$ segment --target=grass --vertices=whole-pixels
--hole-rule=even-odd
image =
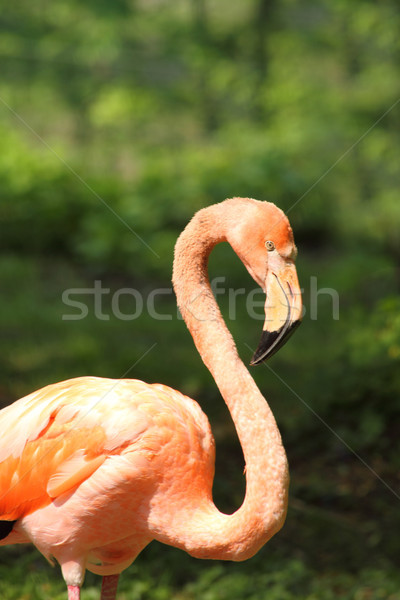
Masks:
[[[343,600],[400,600],[400,573],[394,567],[378,568],[367,567],[353,572],[345,570],[319,570],[309,566],[300,558],[281,556],[272,543],[247,563],[233,563],[197,561],[174,549],[155,544],[149,547],[121,577],[118,598],[122,600],[233,600],[333,600],[339,598]],[[0,597],[4,600],[66,600],[66,589],[58,568],[53,569],[35,552],[28,551],[16,554],[12,552],[6,556],[6,563],[0,567]],[[82,592],[82,600],[98,600],[100,593],[100,578],[88,573]]]

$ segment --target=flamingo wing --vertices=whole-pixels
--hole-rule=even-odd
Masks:
[[[14,521],[48,504],[55,498],[77,487],[100,467],[107,457],[117,453],[136,441],[149,425],[145,413],[139,413],[134,403],[121,415],[121,401],[124,409],[127,402],[125,396],[143,392],[145,384],[131,379],[129,393],[122,385],[122,394],[117,381],[84,377],[48,386],[18,401],[0,412],[0,431],[3,423],[8,423],[0,442],[0,521]],[[116,399],[120,409],[113,415]]]

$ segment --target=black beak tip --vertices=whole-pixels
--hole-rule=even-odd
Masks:
[[[283,328],[275,332],[270,332],[263,330],[260,341],[256,350],[254,353],[250,363],[251,366],[255,366],[261,364],[265,359],[270,357],[274,352],[274,346],[281,333]]]
[[[299,320],[288,325],[286,322],[279,330],[271,332],[263,330],[259,344],[250,362],[250,366],[255,366],[260,364],[274,355],[286,342],[291,335],[292,335],[299,325],[301,321]]]

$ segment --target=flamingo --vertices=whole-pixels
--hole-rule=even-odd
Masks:
[[[212,375],[233,418],[246,461],[246,493],[242,506],[232,515],[222,514],[213,503],[212,494],[215,455],[213,438],[207,417],[195,401],[166,385],[145,383],[138,380],[81,377],[49,385],[19,400],[0,411],[0,544],[32,543],[51,563],[58,562],[68,589],[68,600],[79,600],[86,569],[103,577],[101,600],[115,600],[119,574],[131,564],[142,549],[154,539],[184,550],[196,558],[240,561],[253,556],[282,526],[286,517],[288,494],[288,466],[279,431],[271,410],[239,356],[210,288],[207,272],[208,255],[216,244],[227,240],[266,295],[266,318],[260,342],[250,364],[258,364],[273,354],[294,330],[301,318],[301,297],[294,261],[297,253],[291,228],[285,214],[273,204],[246,198],[232,198],[198,211],[179,237],[175,249],[173,282],[179,308],[202,359]]]

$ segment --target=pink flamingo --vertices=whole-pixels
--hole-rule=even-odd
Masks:
[[[208,419],[195,401],[166,386],[138,381],[82,377],[50,385],[17,401],[0,412],[0,545],[31,542],[51,562],[58,561],[67,585],[69,600],[79,600],[86,569],[103,576],[101,600],[114,600],[119,575],[152,539],[180,548],[197,558],[243,560],[252,556],[282,527],[287,511],[288,472],[286,456],[272,412],[240,358],[211,291],[207,274],[207,261],[211,250],[219,242],[228,241],[255,280],[267,293],[266,319],[260,344],[253,357],[252,364],[259,363],[276,351],[301,319],[301,298],[294,262],[296,251],[291,228],[285,214],[272,204],[251,199],[234,198],[198,211],[176,243],[173,280],[179,307],[204,362],[212,374],[233,418],[243,450],[246,464],[246,494],[242,506],[232,515],[222,514],[213,503],[214,443]]]

